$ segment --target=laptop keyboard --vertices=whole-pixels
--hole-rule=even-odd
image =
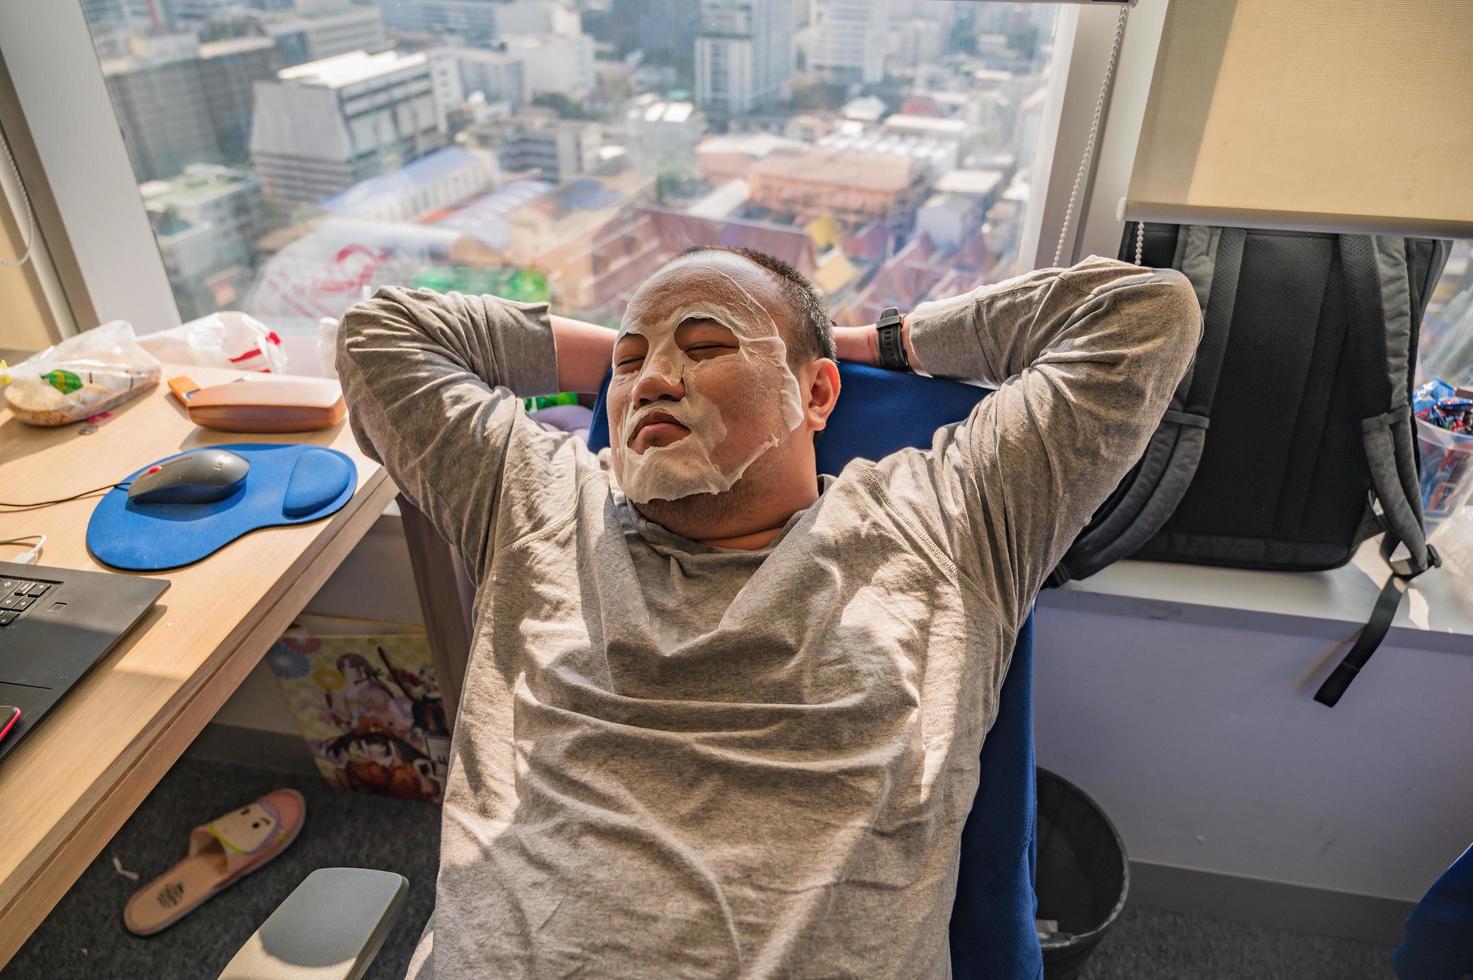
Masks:
[[[35,604],[50,587],[50,583],[18,578],[0,578],[0,628],[10,626]]]

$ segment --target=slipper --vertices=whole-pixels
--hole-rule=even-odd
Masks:
[[[194,829],[190,834],[188,857],[134,893],[124,909],[124,922],[129,931],[140,936],[152,935],[166,928],[233,883],[261,867],[285,850],[295,839],[305,820],[305,799],[294,789],[281,789],[267,794],[255,802]]]

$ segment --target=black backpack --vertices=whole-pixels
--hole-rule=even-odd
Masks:
[[[1085,577],[1122,558],[1292,571],[1324,570],[1345,565],[1366,538],[1385,532],[1381,550],[1393,573],[1352,650],[1321,687],[1315,699],[1332,707],[1384,637],[1409,579],[1441,563],[1423,535],[1417,444],[1410,405],[1421,318],[1447,257],[1449,243],[1440,240],[1146,224],[1140,264],[1179,269],[1191,280],[1204,310],[1204,330],[1198,353],[1142,458],[1096,513],[1050,578],[1050,586]],[[1122,243],[1121,258],[1134,259],[1138,226],[1129,223]],[[1407,559],[1390,561],[1397,544],[1407,545]]]

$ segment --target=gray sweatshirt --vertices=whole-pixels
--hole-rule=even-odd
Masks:
[[[993,720],[1010,653],[1037,590],[1078,531],[1142,452],[1200,338],[1196,296],[1183,276],[1093,257],[1070,270],[1046,269],[916,309],[910,317],[915,352],[930,372],[998,387],[965,421],[936,431],[931,447],[849,464],[764,550],[738,551],[701,545],[640,518],[603,465],[575,436],[547,433],[527,416],[518,397],[556,390],[555,349],[545,305],[387,287],[346,314],[337,361],[358,441],[458,549],[477,584],[472,649],[453,738],[435,911],[409,969],[413,977],[945,977],[961,830],[978,786],[980,745]]]

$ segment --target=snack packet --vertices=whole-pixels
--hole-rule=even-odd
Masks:
[[[14,416],[24,422],[40,426],[57,426],[74,422],[113,408],[149,390],[159,382],[161,363],[138,345],[131,325],[125,321],[113,321],[63,341],[0,373],[0,384],[9,384],[4,389],[4,401]]]

